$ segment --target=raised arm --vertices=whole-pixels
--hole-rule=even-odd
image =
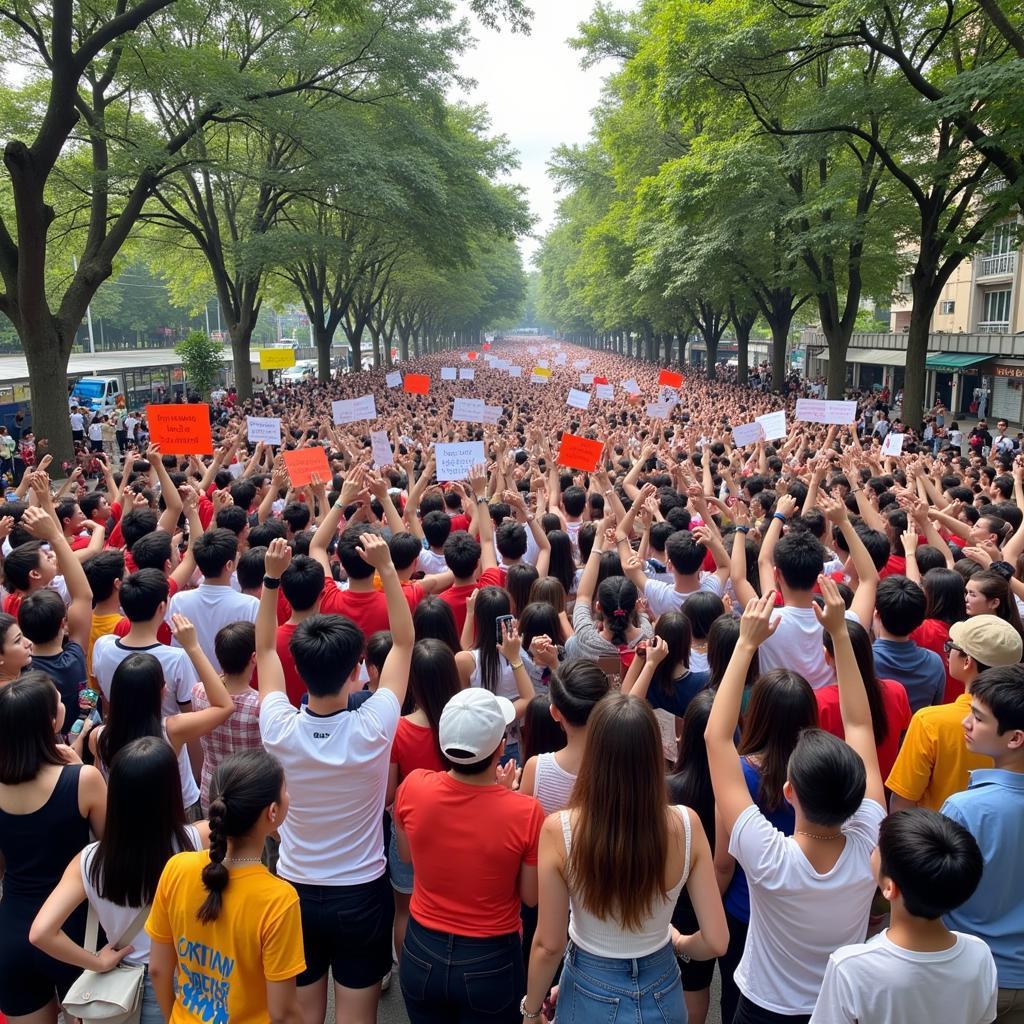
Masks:
[[[173,536],[177,529],[177,525],[182,511],[182,501],[177,489],[171,480],[166,468],[163,464],[158,446],[152,445],[147,449],[146,456],[154,471],[159,482],[165,507],[158,521],[157,530],[163,530]]]
[[[259,695],[261,702],[271,694],[277,692],[286,693],[285,677],[277,650],[277,625],[278,586],[269,586],[265,584],[262,590],[256,622],[256,648]],[[291,550],[286,539],[276,537],[269,546],[265,560],[265,579],[278,581],[291,560]]]
[[[176,750],[210,732],[229,718],[234,713],[234,703],[221,677],[211,663],[199,644],[195,628],[187,618],[175,613],[171,621],[172,632],[179,646],[184,649],[206,691],[211,707],[173,716],[166,721],[168,739]]]
[[[858,583],[851,609],[866,630],[871,631],[879,574],[864,543],[851,522],[846,504],[823,495],[819,495],[819,502],[827,520],[837,525],[845,540],[858,577]]]

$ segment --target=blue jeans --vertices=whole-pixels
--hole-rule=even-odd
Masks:
[[[685,1024],[687,1018],[679,968],[670,944],[653,954],[637,959],[616,959],[597,956],[583,951],[570,942],[566,952],[563,970],[559,985],[556,1013],[557,1024]]]
[[[144,981],[141,1010],[139,1024],[165,1024],[165,1020],[152,985],[147,968]]]
[[[463,937],[426,928],[410,917],[402,952],[399,976],[410,1024],[521,1024],[520,1004],[526,983],[519,933],[483,938]]]

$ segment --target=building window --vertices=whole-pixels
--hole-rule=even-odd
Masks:
[[[983,321],[987,323],[1000,322],[1008,322],[1010,318],[1010,305],[1011,293],[1010,289],[989,291],[984,294]]]
[[[948,300],[940,302],[940,313],[946,315],[953,314],[955,310],[955,300]]]
[[[1011,252],[1013,248],[1013,226],[1010,222],[996,226],[988,237],[987,254],[993,256],[1002,255]]]

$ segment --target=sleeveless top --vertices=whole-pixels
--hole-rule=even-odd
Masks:
[[[192,771],[187,744],[183,744],[177,755],[179,773],[183,802],[186,812],[200,799],[200,790]],[[109,768],[98,755],[95,761],[105,780],[109,779]],[[161,723],[162,738],[173,748],[166,729],[166,718],[162,718]],[[96,730],[97,742],[101,730]]]
[[[679,880],[662,899],[656,901],[654,909],[640,931],[627,931],[614,919],[605,920],[595,917],[579,904],[570,889],[569,897],[570,917],[568,933],[572,942],[582,950],[593,955],[614,959],[636,959],[656,953],[671,941],[671,920],[678,896],[686,882],[690,871],[691,843],[691,828],[688,814],[683,806],[675,806],[673,810],[681,816],[684,825],[685,849],[683,870]],[[571,825],[569,811],[561,811],[559,815],[567,854],[571,848]]]
[[[541,753],[537,758],[534,788],[534,797],[542,806],[546,816],[564,808],[568,805],[576,780],[577,776],[569,773],[559,766],[553,753]]]
[[[500,670],[495,691],[496,695],[504,697],[513,702],[519,699],[519,692],[510,663],[499,653]],[[479,650],[475,648],[471,651],[474,661],[474,665],[469,682],[469,687],[483,687],[482,675]],[[521,728],[518,719],[509,726],[506,735],[508,744],[519,744],[521,736]]]
[[[0,849],[6,861],[1,908],[10,901],[20,900],[41,906],[62,876],[70,861],[89,841],[89,822],[81,813],[79,805],[79,784],[81,765],[74,764],[62,766],[56,785],[46,802],[35,811],[25,814],[10,814],[0,808]]]
[[[94,841],[84,848],[80,861],[80,871],[89,905],[94,909],[99,922],[110,942],[115,942],[130,925],[140,907],[119,906],[98,894],[90,875],[91,865],[99,844]],[[133,952],[124,958],[125,963],[148,964],[150,952],[150,939],[143,926],[129,943],[133,948]],[[194,825],[185,825],[192,846],[186,849],[194,851],[202,849],[201,836]]]

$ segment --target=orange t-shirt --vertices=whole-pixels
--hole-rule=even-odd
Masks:
[[[539,834],[545,815],[538,801],[497,784],[480,786],[463,783],[444,773],[415,769],[398,788],[394,809],[396,822],[408,838],[415,874],[410,910],[417,922],[427,928],[468,937],[491,937],[520,931],[519,873],[522,865],[537,865]]]

